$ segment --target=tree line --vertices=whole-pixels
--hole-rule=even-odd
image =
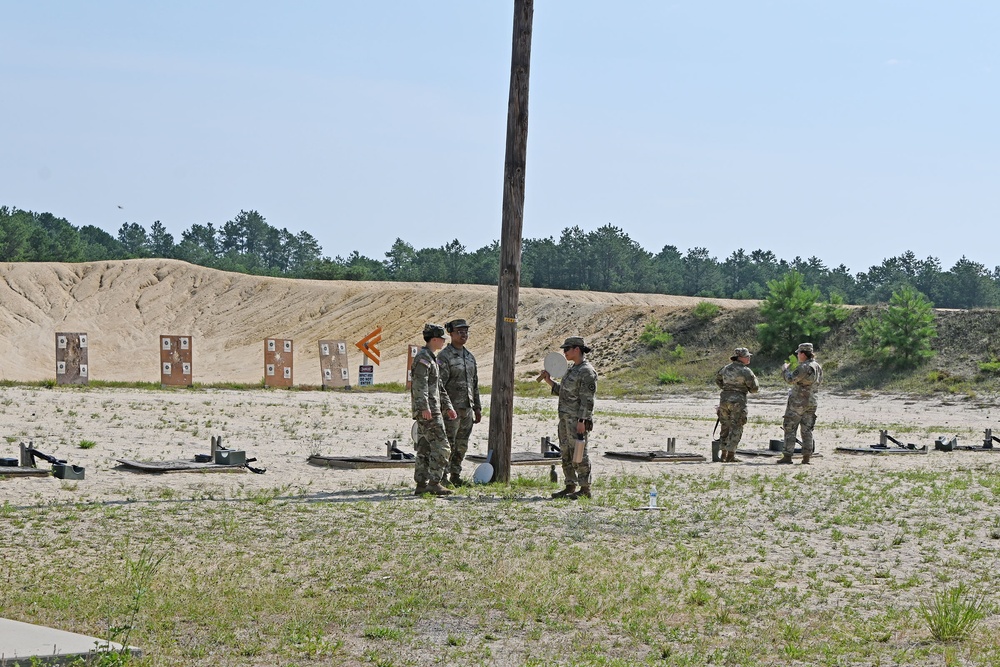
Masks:
[[[523,239],[521,286],[615,292],[633,292],[759,300],[769,296],[768,284],[795,271],[825,299],[854,304],[883,303],[904,287],[911,287],[940,308],[1000,307],[1000,267],[992,268],[963,257],[947,270],[936,257],[919,258],[910,250],[854,275],[845,264],[830,268],[819,257],[780,259],[771,251],[738,249],[721,261],[702,246],[682,251],[669,244],[656,253],[645,250],[620,228],[609,224],[588,233],[577,226],[564,229],[559,238]],[[311,234],[273,226],[257,211],[243,211],[222,225],[193,224],[177,239],[157,220],[148,229],[137,223],[125,222],[114,236],[91,224],[77,228],[62,217],[1,206],[0,211],[0,261],[41,261],[80,262],[150,257],[178,259],[206,267],[252,274],[316,279],[498,284],[499,242],[470,251],[456,239],[438,248],[417,248],[398,237],[382,260],[366,257],[355,251],[330,258]]]

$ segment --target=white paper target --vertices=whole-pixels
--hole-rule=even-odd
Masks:
[[[544,359],[543,364],[544,368],[549,374],[552,379],[559,380],[566,374],[568,366],[565,356],[560,352],[550,352]]]

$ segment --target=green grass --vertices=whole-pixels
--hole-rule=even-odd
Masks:
[[[85,439],[79,441],[78,448],[83,449],[92,449],[97,445],[96,441]]]
[[[8,538],[2,574],[4,616],[101,636],[129,629],[129,641],[146,652],[134,665],[299,664],[413,664],[413,654],[435,664],[488,665],[502,653],[507,664],[656,665],[873,664],[939,665],[956,653],[968,664],[995,664],[1000,658],[1000,637],[975,631],[975,623],[999,601],[992,551],[979,545],[999,525],[990,504],[970,501],[978,489],[1000,488],[1000,476],[989,470],[852,470],[851,474],[794,470],[777,474],[733,468],[702,475],[626,473],[595,479],[595,499],[582,503],[542,502],[554,488],[543,471],[515,476],[513,484],[470,488],[448,501],[411,498],[407,489],[383,491],[378,501],[334,502],[280,488],[209,502],[179,496],[120,505],[43,503],[29,509],[0,508],[0,530]],[[655,483],[663,512],[636,513]],[[955,530],[954,512],[965,512]],[[942,575],[952,580],[940,593]]]
[[[675,371],[667,370],[658,374],[657,379],[658,383],[662,385],[679,384],[683,384],[685,378]]]

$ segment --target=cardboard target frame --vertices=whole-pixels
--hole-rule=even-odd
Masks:
[[[189,387],[193,385],[193,340],[192,336],[168,335],[160,335],[160,356],[161,386],[178,386]]]
[[[89,380],[88,346],[89,342],[87,333],[73,332],[55,332],[56,385],[87,385]]]
[[[268,338],[264,342],[264,383],[266,387],[283,388],[289,388],[293,386],[293,366],[294,348],[293,339]]]
[[[318,341],[322,384],[323,388],[351,388],[348,362],[348,348],[346,340],[335,340],[325,339]]]

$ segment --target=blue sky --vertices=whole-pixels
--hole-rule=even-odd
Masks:
[[[782,258],[814,255],[857,272],[905,250],[940,258],[947,269],[963,254],[992,268],[1000,262],[990,242],[1000,209],[999,3],[984,1],[711,2],[538,0],[534,17],[524,237],[558,236],[565,227],[617,225],[648,250],[704,246],[722,260],[736,248],[772,250]],[[4,38],[0,42],[0,204],[54,213],[79,226],[92,223],[114,234],[123,222],[162,223],[177,237],[193,223],[225,223],[243,209],[257,209],[272,225],[311,232],[330,256],[359,252],[380,260],[397,236],[418,247],[439,246],[457,237],[470,251],[499,238],[513,2],[477,1],[385,2],[8,2],[3,5]]]

